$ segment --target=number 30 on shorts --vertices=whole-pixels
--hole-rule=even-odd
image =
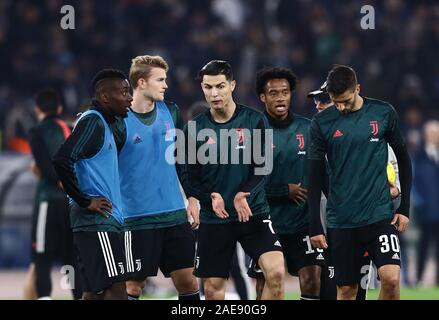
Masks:
[[[390,247],[391,248],[393,252],[399,252],[400,250],[399,241],[398,237],[394,234],[391,234],[390,237],[390,242],[389,239],[389,235],[385,234],[382,235],[378,237],[381,244],[381,251],[382,253],[386,253],[390,251]]]

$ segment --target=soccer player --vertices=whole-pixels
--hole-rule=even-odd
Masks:
[[[229,276],[230,265],[237,240],[251,258],[257,261],[264,274],[266,282],[261,299],[284,299],[284,261],[281,247],[269,216],[269,208],[264,189],[266,169],[271,159],[267,153],[262,155],[263,162],[256,158],[254,149],[264,150],[265,146],[264,141],[257,141],[257,128],[264,135],[267,121],[263,114],[246,106],[234,102],[232,95],[236,85],[230,64],[225,61],[213,60],[206,64],[200,71],[198,75],[205,98],[211,108],[198,116],[184,128],[187,140],[188,154],[187,176],[185,191],[200,201],[201,209],[201,220],[195,267],[195,275],[203,279],[205,295],[207,300],[224,299],[226,281]]]
[[[288,271],[291,275],[299,277],[301,300],[318,300],[320,295],[320,281],[321,267],[324,263],[323,249],[312,249],[309,234],[309,218],[307,200],[307,188],[308,184],[307,161],[306,155],[309,143],[309,132],[310,120],[293,113],[290,109],[292,94],[296,86],[297,78],[291,70],[282,68],[264,68],[257,73],[256,82],[256,92],[261,101],[265,104],[265,114],[269,122],[269,128],[273,130],[273,149],[274,155],[273,170],[269,177],[265,188],[270,208],[270,213],[273,223],[273,227],[279,237],[285,257]],[[257,291],[263,287],[264,278],[261,272],[258,278],[253,266],[249,271],[249,276],[257,278]],[[257,292],[257,297],[261,297],[261,292]]]
[[[189,198],[188,212],[186,211],[175,164],[170,162],[166,155],[167,150],[174,144],[174,129],[184,129],[180,111],[175,103],[164,101],[164,94],[168,87],[166,83],[168,64],[162,57],[145,55],[133,58],[129,75],[134,91],[132,104],[127,117],[118,123],[117,133],[115,134],[119,152],[119,167],[123,209],[125,220],[125,241],[127,256],[127,268],[132,273],[127,284],[128,299],[138,299],[146,283],[146,277],[156,276],[159,267],[165,276],[171,278],[179,295],[179,300],[199,300],[199,292],[198,283],[193,273],[195,250],[195,237],[187,218],[189,213],[194,229],[199,223],[199,211],[196,199]]]
[[[411,177],[411,165],[406,146],[399,128],[398,118],[396,112],[391,105],[385,102],[360,96],[360,86],[357,82],[355,71],[347,66],[337,65],[329,73],[327,79],[327,91],[335,105],[315,115],[311,125],[311,144],[309,153],[310,165],[310,180],[309,197],[311,220],[310,230],[313,247],[320,248],[331,246],[337,289],[337,300],[355,299],[358,287],[357,275],[360,271],[362,255],[366,250],[377,267],[381,283],[380,299],[400,299],[400,250],[397,231],[402,232],[406,230],[409,220]],[[394,215],[386,171],[388,153],[387,142],[393,148],[399,164],[401,184],[401,205]],[[324,234],[320,216],[321,178],[325,163],[325,156],[327,156],[329,171],[329,191],[327,209],[328,243]]]
[[[336,285],[334,279],[334,268],[330,254],[331,247],[328,247],[325,257],[327,264],[327,269],[322,273],[321,280],[321,285],[320,298],[326,300],[336,300],[337,294]],[[372,272],[371,270],[372,266],[369,254],[365,252],[362,257],[361,268],[358,278],[358,289],[356,297],[356,300],[365,300],[367,296],[367,290],[370,284]],[[387,171],[389,171],[389,167],[392,167],[396,174],[395,179],[388,179],[393,206],[393,212],[396,212],[400,204],[400,180],[398,174],[398,166],[396,158],[392,148],[388,145],[388,158]],[[308,97],[313,99],[318,113],[333,105],[333,103],[326,89],[327,86],[326,81],[318,89],[309,93]],[[322,217],[322,222],[325,230],[326,214],[326,197],[322,194],[321,204],[320,209]]]
[[[60,181],[51,161],[52,157],[61,145],[70,134],[70,129],[60,116],[62,108],[59,97],[56,91],[52,89],[45,89],[37,92],[35,111],[39,123],[29,131],[29,141],[33,156],[32,171],[38,179],[32,222],[32,259],[35,269],[30,268],[31,273],[33,269],[35,273],[32,283],[36,289],[37,299],[44,299],[50,297],[52,286],[50,275],[53,262],[60,261],[64,264],[76,267],[76,256],[73,243],[73,237],[70,227],[68,201],[65,193],[60,186]],[[72,283],[74,299],[79,299],[82,295],[79,277],[75,277],[76,282]]]
[[[92,82],[92,86],[95,94],[91,109],[82,114],[70,136],[57,152],[54,158],[54,164],[65,190],[72,200],[70,210],[71,226],[73,230],[75,244],[78,250],[80,270],[84,286],[84,299],[126,299],[125,277],[127,272],[122,230],[123,222],[121,197],[116,144],[110,126],[116,122],[116,116],[126,116],[127,112],[132,100],[129,83],[125,75],[120,70],[104,69],[97,73]]]

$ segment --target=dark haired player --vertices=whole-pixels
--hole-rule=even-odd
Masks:
[[[350,67],[337,65],[329,72],[327,80],[327,90],[334,105],[315,115],[311,125],[311,143],[309,155],[310,165],[310,178],[309,199],[311,218],[310,232],[312,236],[311,240],[315,248],[326,248],[331,245],[337,288],[337,300],[355,299],[358,287],[357,275],[360,271],[362,255],[366,250],[377,267],[381,283],[380,299],[400,299],[400,250],[397,231],[402,232],[406,230],[409,220],[411,173],[411,162],[399,126],[397,114],[391,105],[385,102],[360,96],[360,86],[357,82],[355,71]],[[393,149],[399,164],[402,196],[400,208],[393,215],[392,204],[386,172],[388,155],[387,142]],[[329,171],[329,191],[327,208],[328,242],[326,240],[320,218],[320,200],[322,180],[321,178],[327,156]]]
[[[115,122],[115,116],[126,116],[127,112],[132,100],[129,83],[126,77],[121,71],[110,69],[105,69],[97,73],[92,83],[95,95],[92,108],[81,115],[71,135],[62,146],[54,157],[54,164],[64,188],[72,200],[70,211],[74,240],[78,250],[81,276],[84,283],[84,299],[127,299],[124,280],[126,275],[126,262],[122,230],[123,224],[123,216],[121,210],[121,198],[117,154],[117,150],[110,126]]]

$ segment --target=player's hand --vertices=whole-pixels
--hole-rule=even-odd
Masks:
[[[211,192],[212,206],[214,212],[219,218],[224,219],[229,217],[229,215],[225,209],[225,204],[221,194],[214,192],[212,194]]]
[[[393,218],[391,222],[391,224],[395,226],[399,232],[403,232],[407,229],[409,222],[409,218],[401,214],[396,213]]]
[[[252,213],[247,201],[247,197],[250,196],[250,192],[239,192],[235,195],[234,202],[234,207],[237,212],[239,222],[247,222],[250,220],[250,216],[252,216]]]
[[[390,191],[391,198],[393,199],[397,198],[400,194],[400,192],[396,185],[394,185],[396,184],[389,181]]]
[[[31,165],[30,166],[31,171],[37,178],[41,178],[41,174],[40,170],[35,161],[32,161]]]
[[[301,187],[301,183],[297,184],[288,184],[289,193],[288,196],[291,199],[298,205],[300,205],[300,203],[302,203],[306,202],[307,198],[307,189]]]
[[[87,208],[87,209],[93,211],[97,212],[106,218],[109,218],[109,214],[113,213],[112,212],[112,205],[111,201],[110,201],[104,197],[95,197],[90,199],[92,200]]]
[[[310,238],[311,243],[314,248],[325,249],[329,248],[328,247],[328,246],[325,235],[323,234],[319,234],[321,235],[317,235]]]
[[[200,211],[199,205],[197,199],[193,197],[189,197],[188,200],[187,212],[188,216],[188,220],[191,224],[191,229],[195,229],[199,226],[200,222],[200,217],[199,219]]]

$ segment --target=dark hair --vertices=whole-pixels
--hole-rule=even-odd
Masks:
[[[126,76],[122,71],[115,69],[103,69],[97,73],[94,77],[92,81],[91,86],[94,93],[98,88],[98,86],[102,80],[111,79],[120,79],[124,80],[128,78]]]
[[[328,93],[337,95],[341,94],[347,90],[354,90],[357,84],[357,79],[355,71],[350,67],[343,65],[335,65],[328,74],[327,81],[327,91]]]
[[[224,75],[228,81],[232,81],[233,79],[233,74],[231,66],[228,62],[221,60],[213,60],[209,62],[204,66],[202,68],[198,73],[197,79],[202,82],[204,74],[205,75]]]
[[[290,70],[285,68],[275,67],[265,67],[258,71],[256,77],[256,92],[258,96],[265,92],[265,87],[268,81],[274,79],[286,79],[289,83],[291,91],[294,91],[296,87],[297,79],[296,75]]]
[[[46,114],[56,114],[58,106],[60,105],[60,99],[58,94],[57,91],[51,88],[47,88],[42,90],[37,93],[35,100],[35,102],[37,106],[40,110]]]

